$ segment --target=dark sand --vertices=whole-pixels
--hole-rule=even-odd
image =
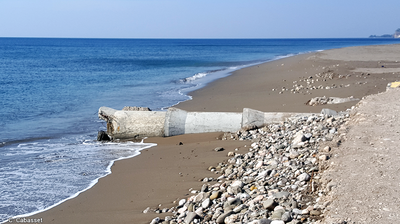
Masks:
[[[399,68],[399,64],[390,58],[388,52],[392,50],[399,52],[400,45],[392,45],[388,50],[385,46],[377,47],[379,54],[367,47],[346,48],[347,52],[343,53],[340,49],[291,57],[243,69],[234,73],[230,76],[216,81],[203,88],[192,93],[194,100],[181,103],[177,107],[191,111],[242,111],[243,107],[247,107],[268,112],[278,111],[283,112],[320,112],[322,108],[329,108],[340,111],[355,105],[358,101],[342,104],[310,107],[304,104],[312,97],[321,96],[347,97],[352,96],[357,98],[384,91],[388,82],[400,79],[399,73],[373,73],[361,75],[363,71],[351,71],[356,68],[373,68],[382,71],[381,66]],[[190,195],[189,188],[199,190],[202,184],[199,180],[204,177],[217,177],[206,169],[210,166],[215,166],[220,162],[227,159],[227,153],[239,147],[242,152],[248,151],[243,145],[251,143],[239,141],[223,141],[215,139],[223,133],[202,134],[186,135],[164,138],[150,138],[145,142],[156,142],[158,146],[145,150],[139,156],[129,159],[117,161],[112,168],[112,174],[100,179],[94,187],[75,198],[67,201],[47,211],[40,213],[28,218],[43,218],[43,223],[149,223],[155,217],[165,217],[169,213],[161,214],[152,213],[143,215],[142,211],[148,207],[155,208],[161,204],[160,208],[169,208],[173,206],[172,202]],[[351,74],[349,78],[320,81],[315,85],[350,84],[350,87],[325,90],[313,90],[308,94],[294,94],[289,91],[278,94],[282,87],[292,87],[293,82],[328,70],[336,74],[346,75]],[[224,152],[216,152],[212,149],[219,146],[226,148]],[[366,54],[372,57],[362,57]],[[346,60],[350,55],[352,60]],[[355,84],[360,82],[367,83],[363,84]],[[365,52],[366,49],[373,52]],[[177,144],[183,141],[183,145]]]

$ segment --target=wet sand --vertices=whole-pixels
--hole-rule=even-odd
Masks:
[[[338,111],[345,110],[356,104],[358,100],[348,103],[332,105],[324,105],[312,107],[304,104],[312,97],[321,96],[347,97],[352,96],[360,99],[364,96],[385,91],[388,82],[400,80],[400,73],[372,73],[368,71],[352,71],[357,68],[380,70],[386,68],[399,68],[400,64],[390,57],[392,51],[400,52],[400,45],[391,45],[376,47],[361,47],[347,48],[344,54],[341,49],[301,55],[266,63],[236,71],[230,76],[216,81],[199,90],[192,92],[193,100],[181,103],[176,107],[190,111],[225,111],[240,112],[245,107],[270,112],[312,112],[319,113],[322,108],[330,108]],[[227,159],[227,153],[239,147],[239,152],[246,152],[249,142],[237,141],[222,141],[218,139],[222,133],[208,133],[177,136],[165,138],[150,138],[145,142],[156,142],[158,146],[144,150],[141,155],[130,159],[118,161],[112,166],[112,174],[100,179],[94,187],[75,198],[67,201],[47,211],[40,213],[28,218],[42,218],[43,223],[149,223],[155,217],[166,217],[168,213],[159,214],[153,213],[143,214],[142,211],[148,207],[155,208],[169,208],[174,206],[173,202],[190,195],[189,189],[193,187],[198,191],[203,183],[198,180],[205,177],[216,177],[206,169],[210,166],[215,166],[220,162]],[[302,81],[306,78],[316,79],[317,74],[329,74],[333,73],[333,79],[322,79],[312,85],[323,85],[324,89],[310,90],[304,89],[303,93],[291,93],[294,82],[306,84]],[[214,147],[224,147],[226,151],[218,152],[214,151]],[[351,85],[347,87],[326,89],[325,86],[339,86]],[[365,58],[365,50],[369,50],[370,57]],[[289,91],[281,91],[283,86]]]

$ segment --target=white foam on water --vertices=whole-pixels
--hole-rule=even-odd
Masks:
[[[66,201],[75,197],[94,186],[99,179],[111,173],[111,168],[115,161],[134,157],[140,154],[141,150],[155,146],[157,144],[140,142],[140,143],[129,142],[119,143],[103,143],[79,137],[75,139],[52,140],[42,141],[37,144],[26,143],[2,148],[1,154],[5,155],[0,160],[5,163],[0,168],[0,177],[4,183],[0,188],[0,222],[6,222],[11,218],[18,218],[30,216],[50,209]],[[6,151],[14,151],[17,149],[17,157],[15,153],[3,152]],[[29,153],[24,152],[26,149]]]
[[[193,76],[182,79],[181,80],[183,83],[192,82],[196,80],[204,77],[208,75],[207,73],[198,73],[194,75]]]

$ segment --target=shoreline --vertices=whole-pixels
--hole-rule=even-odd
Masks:
[[[289,84],[314,74],[328,71],[324,68],[332,69],[333,73],[349,73],[352,67],[358,68],[371,67],[376,68],[377,64],[369,61],[347,62],[343,61],[339,62],[342,66],[334,66],[338,60],[323,59],[319,58],[325,51],[292,56],[241,69],[222,79],[218,79],[202,88],[191,92],[193,100],[183,102],[177,105],[178,108],[190,111],[216,111],[237,112],[244,107],[271,112],[306,112],[319,113],[323,107],[341,111],[354,105],[359,101],[337,105],[327,105],[312,107],[305,105],[306,100],[316,96],[321,96],[322,90],[310,91],[310,94],[292,94],[285,90],[281,95],[278,91],[271,91],[284,86],[289,89]],[[121,178],[133,178],[122,167],[126,166],[133,167],[143,166],[156,173],[158,169],[145,162],[138,162],[144,160],[152,163],[157,161],[151,153],[155,153],[163,158],[167,156],[163,150],[171,150],[178,154],[183,152],[173,148],[181,147],[177,144],[182,141],[184,148],[187,141],[190,148],[199,144],[202,151],[197,157],[205,158],[204,165],[196,174],[190,174],[192,179],[204,175],[210,175],[206,168],[217,162],[213,148],[216,144],[226,148],[230,151],[239,146],[244,151],[246,142],[223,141],[215,140],[223,133],[212,133],[169,137],[170,138],[149,138],[146,142],[155,142],[161,144],[144,151],[140,157],[145,156],[139,160],[139,156],[119,161],[112,166],[113,174],[100,179],[93,188],[47,211],[36,214],[32,218],[43,218],[44,222],[55,219],[57,223],[69,223],[73,220],[78,223],[85,219],[91,223],[94,219],[99,223],[107,223],[105,217],[99,214],[107,211],[108,205],[98,205],[102,200],[96,201],[96,197],[116,188],[117,182],[121,182]],[[324,86],[330,86],[341,81],[347,81],[354,85],[354,88],[333,88],[328,91],[328,96],[348,96],[353,93],[356,98],[384,91],[390,75],[370,76],[366,84],[354,84],[365,77],[355,77],[361,72],[353,72],[351,77],[344,80],[334,79],[325,81]],[[134,216],[128,215],[123,206],[116,206],[124,198],[119,195],[106,200],[117,200],[110,205],[122,210],[112,210],[123,215],[123,219],[113,216],[120,223],[128,222],[147,223],[157,214],[143,214],[142,211],[147,207],[143,201],[137,200],[130,203],[139,204],[136,208],[142,207],[142,210],[134,210]],[[175,183],[166,183],[165,186],[177,189],[169,194],[173,195],[163,199],[147,199],[147,206],[153,207],[160,203],[164,203],[166,207],[171,207],[173,199],[184,197],[183,192],[187,191],[189,185],[193,186],[201,184],[201,182],[188,180],[181,186],[173,186]],[[139,179],[146,181],[146,170],[141,170],[142,174],[138,174]],[[217,160],[226,160],[226,150]],[[266,73],[273,74],[280,74],[279,77],[265,76]],[[72,207],[82,204],[86,205],[80,206],[81,212]],[[156,198],[164,192],[150,194]],[[86,208],[91,206],[97,206],[98,210]],[[120,190],[129,193],[129,189],[124,188]],[[192,163],[188,163],[184,166],[191,167]],[[180,180],[173,177],[170,181]],[[310,66],[319,63],[319,67]],[[169,172],[163,174],[173,176]],[[234,144],[231,146],[224,146],[226,144]],[[175,162],[172,157],[170,163]],[[100,215],[96,219],[93,215]],[[243,77],[250,74],[249,78]],[[330,51],[336,51],[341,49],[335,49]],[[73,214],[77,217],[69,217]],[[387,80],[382,80],[383,76]],[[112,219],[108,221],[116,221]]]
[[[343,111],[355,105],[358,101],[342,104],[326,105],[311,107],[304,104],[313,97],[321,97],[325,95],[333,97],[352,97],[360,99],[365,96],[385,91],[391,75],[377,75],[366,77],[361,77],[362,72],[371,73],[374,71],[363,70],[359,71],[353,71],[353,68],[376,68],[384,65],[384,63],[380,64],[376,61],[362,60],[364,61],[340,61],[337,55],[335,60],[322,58],[325,52],[340,51],[340,49],[358,48],[388,46],[397,46],[395,45],[376,45],[356,47],[340,48],[297,55],[277,60],[270,61],[259,65],[247,67],[236,71],[226,78],[217,80],[200,89],[187,93],[192,96],[193,100],[185,101],[174,106],[178,108],[189,111],[224,112],[241,112],[243,108],[249,108],[267,112],[296,112],[319,113],[323,107],[339,111]],[[326,86],[351,84],[348,87],[324,89],[306,90],[298,94],[292,94],[286,90],[293,89],[293,82],[306,86],[306,78],[311,77],[318,79],[315,75],[323,73],[337,75],[339,74],[350,75],[350,77],[327,79],[324,81],[315,82],[316,85],[321,85],[326,88]],[[286,91],[280,91],[283,86]],[[267,101],[268,105],[261,103]],[[285,103],[280,104],[281,100]]]

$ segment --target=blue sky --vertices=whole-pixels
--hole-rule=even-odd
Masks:
[[[66,37],[99,38],[342,38],[367,37],[372,34],[380,34],[393,33],[400,25],[400,0],[383,0],[379,1],[361,0],[245,0],[79,0],[0,0],[0,37]]]

